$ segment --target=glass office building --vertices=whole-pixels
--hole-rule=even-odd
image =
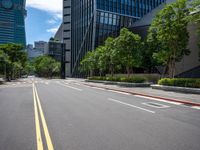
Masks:
[[[121,28],[124,27],[129,27],[133,25],[135,21],[139,20],[142,17],[153,9],[166,1],[164,0],[72,0],[70,6],[64,6],[64,8],[70,8],[72,14],[64,14],[64,18],[66,15],[71,15],[71,19],[70,22],[65,22],[65,18],[64,20],[64,24],[71,24],[71,31],[62,31],[65,32],[70,32],[72,37],[63,37],[64,40],[70,39],[71,43],[71,49],[69,49],[71,58],[70,60],[71,66],[71,76],[76,77],[82,76],[79,71],[80,62],[84,56],[87,52],[93,50],[98,46],[103,43],[108,36],[112,36],[114,37],[118,35]],[[65,0],[63,1],[69,1]]]
[[[25,22],[24,20],[26,15],[25,4],[25,0],[0,0],[0,44],[11,43],[16,43],[23,44],[24,46],[26,45],[25,30]]]

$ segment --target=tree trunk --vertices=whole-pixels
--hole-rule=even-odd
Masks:
[[[129,67],[126,67],[128,78],[130,77],[130,72],[131,72]]]
[[[110,66],[110,70],[109,68],[112,78],[114,75],[114,69],[112,63]]]
[[[90,70],[90,77],[94,76],[93,75],[93,70]]]

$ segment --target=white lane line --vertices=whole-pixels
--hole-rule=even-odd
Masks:
[[[113,90],[106,90],[109,91],[116,93],[127,95],[131,95],[131,94],[124,92],[117,91]]]
[[[147,99],[154,100],[167,103],[177,105],[182,105],[182,104],[178,102],[174,102],[160,99],[156,98],[149,97],[145,96],[137,95],[133,95],[136,97]]]
[[[110,98],[107,99],[110,101],[111,101],[125,105],[131,107],[139,109],[145,111],[152,113],[155,113],[155,111],[153,111],[140,107],[130,104],[122,102],[121,101]]]
[[[142,103],[142,104],[150,107],[159,108],[169,108],[170,106],[165,105],[153,102],[151,103],[152,102],[148,103],[149,102],[145,103]],[[155,104],[155,105],[154,106],[154,104]]]
[[[47,85],[50,83],[46,82],[44,83]]]
[[[0,88],[18,88],[31,87],[30,85],[23,85],[15,86],[7,85],[3,85],[5,86],[1,86]]]
[[[192,106],[191,108],[200,110],[200,106]]]
[[[79,91],[84,91],[82,89],[76,88],[65,84],[59,83],[57,84],[59,84],[66,87]]]

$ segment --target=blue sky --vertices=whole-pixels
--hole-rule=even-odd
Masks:
[[[61,23],[62,19],[62,0],[27,0],[27,5],[26,9],[27,9],[26,26],[26,36],[27,44],[33,44],[35,40],[36,41],[42,40],[47,42],[52,35],[53,37],[58,28]]]

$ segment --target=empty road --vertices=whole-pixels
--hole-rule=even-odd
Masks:
[[[63,80],[49,80],[32,77],[33,78],[22,79],[17,82],[13,82],[6,85],[0,85],[0,150],[74,150],[200,150],[200,110],[170,102],[170,103],[135,95],[98,88],[90,87],[86,85],[78,80],[71,79]]]

